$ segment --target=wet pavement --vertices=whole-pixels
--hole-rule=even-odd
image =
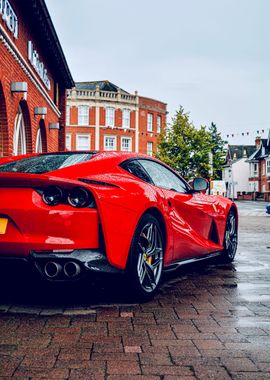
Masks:
[[[234,265],[220,265],[213,261],[198,265],[190,265],[165,278],[159,294],[153,301],[142,304],[130,303],[128,289],[120,295],[121,283],[102,279],[89,284],[59,287],[49,287],[30,279],[21,281],[8,275],[0,280],[0,379],[42,379],[140,380],[243,379],[270,379],[270,216],[265,215],[265,203],[240,202],[239,206],[240,224],[239,249]]]

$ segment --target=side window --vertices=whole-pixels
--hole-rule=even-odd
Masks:
[[[123,163],[121,165],[122,168],[147,183],[152,183],[151,179],[137,160],[132,160],[130,161],[126,161]]]
[[[167,189],[174,190],[178,192],[185,193],[187,192],[188,188],[184,181],[164,166],[156,162],[149,160],[139,160],[141,165],[142,165],[153,181],[156,186]]]

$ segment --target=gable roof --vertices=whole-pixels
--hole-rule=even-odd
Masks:
[[[226,157],[226,162],[228,162],[228,160],[232,160],[234,162],[242,158],[249,158],[256,150],[256,146],[254,145],[228,145],[228,149]]]

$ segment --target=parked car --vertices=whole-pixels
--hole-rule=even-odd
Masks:
[[[270,214],[270,202],[266,207],[266,213]]]
[[[141,298],[146,299],[156,294],[163,271],[175,269],[184,264],[201,260],[219,255],[223,261],[230,262],[234,259],[237,247],[237,235],[238,217],[236,205],[232,201],[221,196],[212,196],[201,193],[207,189],[208,182],[201,178],[195,178],[192,187],[172,169],[156,159],[139,154],[112,152],[60,152],[56,153],[35,154],[25,157],[14,157],[0,164],[0,257],[2,261],[19,259],[33,266],[47,281],[71,281],[93,273],[108,273],[125,274],[131,291]]]

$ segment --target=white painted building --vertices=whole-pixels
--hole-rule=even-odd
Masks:
[[[256,149],[255,146],[229,145],[226,157],[226,165],[223,170],[222,178],[226,183],[227,193],[227,197],[237,199],[237,192],[249,192],[250,190],[249,183],[250,167],[247,161],[249,156],[253,154]]]

